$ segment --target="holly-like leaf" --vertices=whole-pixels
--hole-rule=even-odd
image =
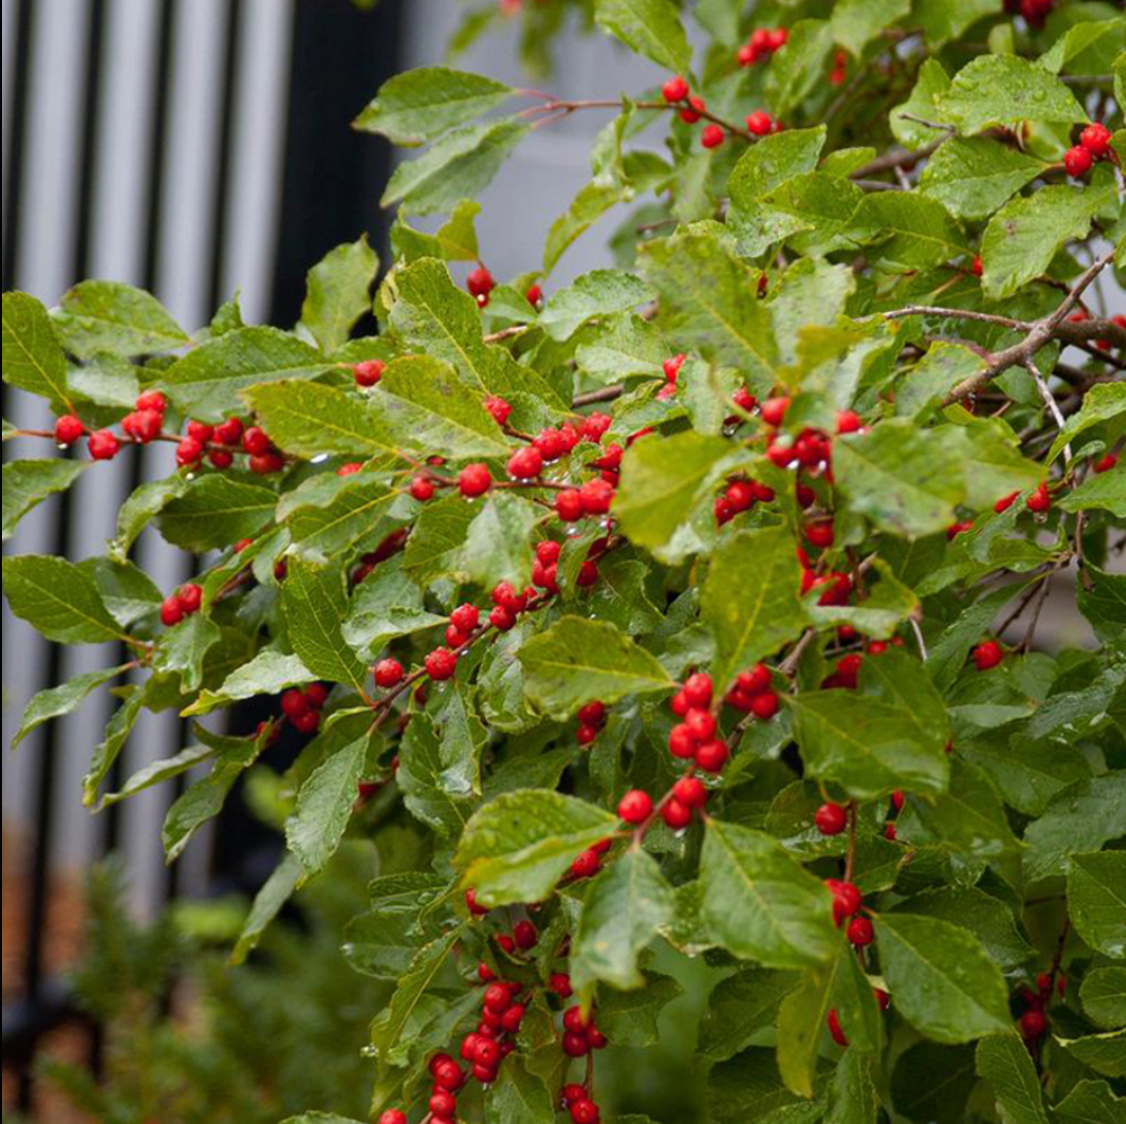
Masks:
[[[100,351],[129,356],[177,350],[191,342],[187,335],[155,297],[128,284],[111,281],[82,281],[65,294],[53,318],[67,350],[82,358],[90,358]]]
[[[1008,971],[1034,959],[1035,951],[1018,930],[1010,907],[976,887],[962,886],[948,886],[914,895],[896,909],[918,916],[928,916],[952,923],[973,933],[981,942],[993,960]]]
[[[13,749],[30,733],[45,722],[74,712],[89,695],[100,686],[115,678],[128,668],[128,664],[111,668],[80,674],[57,686],[46,688],[36,693],[29,701],[22,716],[20,726],[11,743]]]
[[[988,1084],[994,1095],[999,1116],[1007,1124],[1048,1124],[1048,1117],[1043,1104],[1039,1078],[1028,1049],[1014,1034],[988,1036],[979,1042],[976,1049],[976,1070]]]
[[[714,940],[736,956],[757,961],[765,967],[804,968],[824,963],[831,958],[837,945],[830,912],[830,897],[821,882],[805,871],[776,840],[764,833],[711,819],[708,824],[701,861],[701,919]]]
[[[358,783],[362,777],[370,738],[365,735],[334,751],[311,773],[298,792],[295,812],[286,825],[286,841],[291,852],[298,858],[305,879],[319,872],[339,846],[349,821]]]
[[[66,357],[51,321],[41,303],[27,293],[9,292],[2,295],[2,356],[3,378],[6,383],[48,399],[55,411],[70,407],[66,378]]]
[[[1080,998],[1085,1013],[1097,1026],[1112,1029],[1126,1025],[1126,967],[1097,967],[1088,972],[1080,986]]]
[[[341,244],[329,252],[307,275],[306,293],[301,312],[301,322],[314,338],[323,352],[330,353],[345,344],[354,325],[371,307],[370,288],[378,269],[378,258],[363,235],[357,242]]]
[[[1126,772],[1117,771],[1080,781],[1060,792],[1040,818],[1030,822],[1023,839],[1029,848],[1024,857],[1025,874],[1032,881],[1066,873],[1070,856],[1099,849],[1106,843],[1123,835],[1124,831],[1120,813],[1126,798]]]
[[[588,889],[571,954],[571,977],[576,986],[582,987],[595,979],[619,988],[639,988],[644,981],[638,969],[638,957],[651,941],[660,927],[671,922],[674,912],[673,892],[655,860],[643,850],[631,849],[603,871]]]
[[[920,179],[919,190],[943,203],[951,214],[963,219],[985,219],[992,215],[1014,194],[1044,171],[1044,162],[992,139],[981,137],[959,138],[946,142],[930,158]]]
[[[1117,1096],[1105,1081],[1086,1079],[1077,1083],[1063,1100],[1052,1106],[1053,1118],[1060,1124],[1091,1124],[1095,1121],[1115,1121],[1126,1108],[1126,1097]]]
[[[314,676],[297,655],[286,655],[274,649],[266,648],[258,652],[253,658],[230,673],[217,690],[203,690],[197,700],[182,712],[186,715],[203,715],[220,706],[265,694],[277,695],[290,686],[307,684]]]
[[[853,56],[860,58],[864,47],[881,32],[892,27],[909,12],[911,5],[910,0],[844,0],[833,7],[831,25],[835,41],[848,49]]]
[[[900,1014],[926,1037],[947,1044],[966,1042],[987,1035],[1011,1032],[1007,987],[999,969],[983,946],[968,930],[934,918],[895,913],[883,915],[875,922],[879,951],[885,979]]]
[[[801,575],[792,535],[786,527],[738,531],[725,539],[716,551],[701,593],[701,614],[716,639],[716,659],[711,670],[719,688],[726,688],[740,670],[747,668],[799,635],[808,618],[799,597]]]
[[[199,689],[203,675],[203,660],[209,650],[221,640],[220,627],[202,613],[194,613],[166,631],[160,638],[153,655],[153,667],[161,673],[179,673],[184,692],[189,693]]]
[[[273,519],[278,497],[271,489],[223,474],[208,474],[195,479],[178,497],[163,505],[158,518],[161,535],[170,543],[183,549],[202,553],[208,550],[223,548],[243,538],[251,537]]]
[[[5,557],[2,564],[4,593],[14,614],[28,623],[46,638],[61,643],[99,643],[119,639],[124,634],[105,606],[89,570],[52,555],[26,555]]]
[[[7,541],[15,531],[18,523],[26,514],[50,495],[67,490],[87,466],[81,461],[52,458],[54,459],[9,461],[3,465],[3,540]]]
[[[562,720],[594,698],[609,704],[628,695],[669,690],[676,684],[656,658],[611,624],[569,615],[525,643],[516,654],[524,670],[526,698],[541,712]]]
[[[517,1059],[513,1059],[514,1064],[505,1065],[497,1082],[491,1086],[486,1097],[485,1112],[485,1124],[504,1124],[511,1120],[518,1120],[527,1124],[554,1124],[556,1114],[551,1092],[541,1079],[530,1072]]]
[[[414,715],[401,744],[398,783],[403,792],[404,802],[411,814],[443,836],[457,836],[463,831],[478,802],[480,756],[486,737],[484,729],[476,719],[467,714],[459,696],[455,695],[450,700],[457,713],[447,717],[440,732],[427,715]]]
[[[623,313],[651,299],[652,291],[642,282],[631,274],[612,270],[596,270],[579,277],[569,286],[552,295],[550,302],[538,319],[538,324],[552,339],[561,342],[570,338],[582,324],[593,318],[615,313]]]
[[[637,52],[646,56],[666,70],[688,73],[691,63],[691,49],[676,8],[669,0],[595,0],[594,17],[599,26]]]
[[[1067,892],[1069,913],[1077,932],[1092,949],[1112,958],[1126,959],[1126,851],[1105,851],[1074,854],[1070,856],[1067,869]]]
[[[463,872],[463,883],[476,888],[478,899],[488,905],[540,901],[549,895],[576,855],[613,832],[618,824],[615,816],[585,801],[544,790],[520,790],[500,795],[475,813],[463,832],[456,852],[456,864]]]
[[[396,75],[383,84],[377,96],[356,118],[353,127],[368,132],[382,134],[394,143],[401,145],[419,144],[437,137],[448,130],[471,121],[499,105],[516,91],[488,77],[441,67],[422,67]]]

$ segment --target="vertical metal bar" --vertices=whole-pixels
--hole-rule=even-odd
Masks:
[[[7,180],[5,185],[2,263],[2,284],[5,292],[15,286],[14,274],[18,248],[18,219],[23,181],[23,158],[28,106],[28,93],[35,14],[33,0],[20,0],[17,17],[17,40],[15,50],[15,72],[12,88],[12,103],[9,133]]]

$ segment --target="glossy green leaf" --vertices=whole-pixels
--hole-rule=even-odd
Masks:
[[[130,356],[178,350],[190,342],[187,335],[155,297],[122,281],[81,281],[65,294],[53,318],[67,350],[84,359],[102,351]]]
[[[595,0],[594,17],[599,26],[635,51],[646,56],[666,70],[687,73],[691,64],[691,50],[676,8],[669,0]]]
[[[122,631],[105,607],[92,576],[88,571],[64,559],[52,556],[28,554],[3,558],[3,585],[10,609],[15,615],[28,623],[46,638],[61,643],[99,643],[121,638]]]
[[[378,268],[378,259],[364,235],[355,243],[345,243],[331,250],[307,275],[306,293],[301,312],[301,323],[312,335],[323,352],[333,352],[347,341],[354,324],[371,308],[370,288]]]
[[[49,496],[67,490],[87,466],[80,461],[55,458],[40,460],[18,460],[6,462],[3,466],[3,540],[7,541],[15,531],[18,523],[27,513]]]
[[[364,736],[333,752],[311,773],[298,792],[295,812],[286,825],[286,839],[289,850],[297,857],[306,879],[319,872],[339,846],[349,821],[358,783],[363,774],[369,739]]]
[[[1126,851],[1103,851],[1070,855],[1067,868],[1067,891],[1069,912],[1077,932],[1092,949],[1112,958],[1126,959]]]
[[[67,406],[69,399],[66,380],[66,358],[53,325],[41,303],[30,295],[19,292],[3,293],[2,330],[2,357],[4,382],[33,394],[47,398],[56,410]]]

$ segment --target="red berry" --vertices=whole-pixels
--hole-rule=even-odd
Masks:
[[[399,1109],[388,1109],[381,1114],[379,1118],[379,1124],[408,1124],[408,1119],[405,1113]]]
[[[836,1009],[830,1009],[828,1013],[827,1021],[828,1028],[833,1039],[840,1047],[848,1047],[848,1040],[843,1031],[840,1023],[838,1013]]]
[[[191,614],[197,612],[201,606],[203,593],[202,587],[195,583],[187,583],[180,588],[176,596],[185,614]]]
[[[322,707],[327,700],[328,696],[328,690],[322,683],[313,683],[304,690],[305,697],[310,706],[318,709]]]
[[[694,757],[697,744],[697,740],[693,735],[690,730],[683,722],[671,728],[668,741],[670,753],[677,758],[686,759]]]
[[[997,500],[994,506],[995,513],[1002,513],[1012,506],[1019,495],[1019,492],[1014,492]]]
[[[1106,155],[1109,150],[1112,135],[1110,130],[1101,123],[1093,123],[1085,128],[1080,135],[1080,143],[1094,158],[1100,159]]]
[[[752,668],[739,673],[736,679],[738,688],[750,695],[759,694],[770,689],[772,682],[771,674],[768,668],[760,662]]]
[[[688,106],[679,111],[679,115],[682,121],[689,124],[694,124],[700,120],[702,114],[706,109],[706,105],[703,99],[697,96],[690,96],[688,99]]]
[[[577,742],[582,746],[590,745],[597,737],[599,732],[599,727],[585,724],[580,724],[576,733]]]
[[[295,730],[304,734],[310,734],[316,731],[320,723],[320,712],[310,709],[292,719],[291,722]]]
[[[508,1033],[513,1034],[518,1031],[526,1013],[526,1007],[521,1004],[514,1004],[502,1015],[502,1029]]]
[[[814,821],[820,833],[827,836],[833,836],[841,833],[847,825],[847,810],[841,805],[831,802],[826,802],[817,809],[814,817]]]
[[[692,815],[692,809],[675,796],[672,796],[664,803],[661,809],[661,815],[667,826],[673,830],[680,830],[686,827],[691,823]]]
[[[233,453],[224,449],[212,449],[208,454],[209,463],[218,470],[224,470],[231,467],[233,460]],[[361,464],[353,466],[346,466],[338,471],[337,475],[347,475],[346,469],[353,471],[358,471],[362,468]]]
[[[173,626],[183,619],[183,609],[177,597],[173,595],[165,599],[161,604],[160,617],[162,624],[168,627]]]
[[[893,822],[890,821],[884,824],[884,835],[887,840],[895,842],[897,838],[897,825]]]
[[[689,88],[687,81],[681,76],[674,76],[666,81],[662,87],[662,95],[667,102],[672,103],[682,101],[688,96]]]
[[[711,739],[698,746],[694,755],[694,759],[697,766],[707,772],[716,773],[722,769],[729,756],[729,751],[725,742],[719,739]]]
[[[248,458],[248,467],[251,472],[262,475],[266,475],[278,472],[284,467],[284,461],[279,454],[271,451],[260,455],[254,455]]]
[[[539,450],[533,446],[525,446],[512,454],[507,463],[507,470],[510,476],[518,480],[531,479],[539,476],[543,468],[543,458]]]
[[[232,417],[214,428],[214,437],[217,442],[224,445],[233,446],[240,443],[243,433],[243,423],[238,417]],[[189,436],[192,433],[189,428]]]
[[[600,700],[592,700],[579,709],[577,716],[580,722],[597,726],[602,724],[606,717],[606,707]]]
[[[358,362],[352,367],[355,382],[358,386],[366,388],[378,384],[382,377],[385,365],[380,359],[370,359]]]
[[[593,1101],[587,1099],[574,1101],[569,1107],[569,1111],[574,1124],[598,1124],[600,1117],[599,1109]]]
[[[577,879],[590,878],[599,871],[601,863],[600,857],[596,851],[589,849],[580,853],[572,862],[570,868],[571,875]]]
[[[748,131],[754,135],[759,137],[767,135],[771,130],[772,120],[769,114],[764,111],[760,110],[749,114],[746,119],[746,124]]]
[[[860,891],[853,883],[834,879],[828,879],[824,882],[833,897],[833,911],[834,919],[839,926],[843,919],[853,916],[860,909],[863,900]]]
[[[435,490],[434,485],[431,480],[424,476],[417,476],[412,479],[410,487],[410,494],[416,501],[425,502],[433,497]]]
[[[454,1091],[460,1087],[464,1080],[464,1072],[459,1064],[447,1056],[441,1061],[432,1067],[431,1072],[437,1086],[448,1091]]]
[[[708,797],[708,791],[705,785],[698,778],[689,776],[680,778],[673,786],[673,797],[689,808],[701,808],[706,805]]]
[[[723,128],[716,123],[710,123],[702,130],[701,137],[701,143],[704,148],[711,149],[718,147],[723,143],[725,136]]]
[[[1004,652],[999,642],[995,640],[987,640],[976,646],[973,651],[973,658],[978,671],[988,671],[1001,663],[1004,657]]]
[[[684,685],[683,690],[686,699],[692,708],[705,708],[710,705],[713,693],[713,683],[710,675],[704,672],[698,672],[689,676]]]
[[[447,1090],[436,1090],[427,1103],[431,1113],[437,1116],[453,1117],[456,1112],[457,1106],[456,1099]]]
[[[88,442],[88,449],[91,457],[96,460],[111,460],[120,449],[120,443],[116,435],[106,428],[89,433]]]
[[[475,888],[471,887],[465,891],[465,903],[471,915],[479,917],[485,915],[489,912],[489,908],[479,904],[477,901]]]
[[[162,426],[162,415],[155,411],[135,411],[122,418],[121,426],[124,433],[138,443],[147,444],[160,434]]]
[[[427,673],[432,680],[439,681],[447,680],[453,676],[456,670],[457,656],[447,648],[439,647],[430,652],[425,658],[424,664]]]
[[[584,513],[588,515],[601,515],[609,512],[614,495],[614,489],[612,485],[603,479],[596,479],[585,482],[579,490],[580,499]]]
[[[167,401],[160,390],[147,390],[139,395],[135,401],[135,408],[139,411],[151,410],[163,414],[167,407]]]
[[[375,666],[373,672],[375,682],[377,686],[386,689],[396,686],[403,678],[403,668],[398,660],[389,657],[379,661]]]
[[[541,287],[537,284],[531,284],[525,292],[525,298],[532,307],[538,311],[544,306],[544,296]]]
[[[512,407],[505,399],[498,397],[486,397],[483,403],[485,407],[497,423],[503,426],[507,421],[511,413]]]
[[[479,496],[489,491],[492,483],[492,479],[488,466],[482,463],[473,463],[462,469],[458,477],[458,484],[461,495],[468,498]]]
[[[983,273],[983,262],[980,255],[975,255],[972,261],[971,267],[971,271],[975,277],[981,277]]]
[[[478,608],[472,604],[466,603],[455,608],[450,615],[450,621],[461,633],[469,633],[478,627],[480,616]]]
[[[243,432],[241,442],[243,449],[252,456],[260,456],[267,453],[270,449],[271,445],[270,439],[263,429],[253,426]]]
[[[832,546],[834,541],[834,525],[832,519],[816,519],[806,524],[805,533],[807,539],[811,546],[821,549],[826,549]]]
[[[475,297],[487,296],[495,286],[495,281],[489,271],[482,265],[473,270],[467,275],[466,284],[468,291]]]
[[[57,419],[54,430],[54,435],[57,442],[63,445],[69,445],[80,438],[86,430],[82,422],[76,415],[64,415]]]
[[[1068,175],[1073,178],[1082,178],[1091,169],[1093,162],[1093,156],[1089,149],[1079,144],[1067,150],[1063,158],[1063,165]]]
[[[538,932],[535,925],[529,920],[521,920],[514,926],[512,934],[517,946],[525,951],[534,947],[538,942]]]
[[[765,721],[769,720],[777,714],[780,706],[779,696],[772,691],[767,691],[752,697],[749,708],[756,718]]]
[[[776,52],[788,42],[788,29],[784,28],[776,28],[768,32],[768,47],[771,52]]]
[[[1047,512],[1051,506],[1051,496],[1046,482],[1042,482],[1035,491],[1031,493],[1026,502],[1027,508],[1031,511],[1038,514]]]
[[[627,823],[634,825],[640,824],[649,818],[652,813],[653,803],[651,797],[642,789],[632,789],[624,795],[618,805],[618,816]]]
[[[1041,1010],[1034,1009],[1024,1012],[1020,1019],[1021,1031],[1024,1038],[1031,1040],[1038,1038],[1046,1031],[1048,1024],[1046,1015]]]
[[[766,424],[775,428],[781,425],[790,404],[790,397],[776,397],[765,400],[761,406],[761,415]]]
[[[1111,470],[1116,467],[1119,459],[1118,455],[1113,452],[1108,452],[1094,464],[1093,468],[1096,473],[1101,474]]]
[[[576,1058],[586,1056],[591,1051],[585,1033],[573,1031],[566,1031],[563,1036],[562,1043],[563,1052],[568,1056]]]

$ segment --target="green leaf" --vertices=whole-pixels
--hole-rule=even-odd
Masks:
[[[984,17],[997,15],[997,7],[992,0],[920,0],[916,6],[916,16],[930,46],[936,47],[959,37],[972,25]]]
[[[1077,188],[1066,185],[1046,186],[1030,196],[1015,198],[992,217],[982,237],[981,254],[983,265],[982,284],[987,297],[996,300],[1010,296],[1022,286],[1045,272],[1058,250],[1071,240],[1084,238],[1089,230],[1092,218],[1115,197],[1116,187],[1110,180]]]
[[[1011,1020],[1008,1008],[1008,992],[1003,976],[980,941],[968,931],[936,918],[895,913],[882,915],[875,922],[883,973],[899,1013],[925,1036],[941,1043],[960,1043],[991,1034],[1011,1033]]]
[[[871,1058],[851,1047],[840,1060],[832,1083],[829,1087],[828,1107],[824,1120],[825,1124],[876,1124],[880,1106],[880,1099],[873,1080]]]
[[[245,394],[246,401],[270,436],[288,453],[310,457],[334,453],[354,457],[372,457],[394,451],[391,437],[383,420],[367,398],[362,399],[337,387],[298,380],[277,382],[254,387]]]
[[[1084,1011],[1095,1024],[1106,1029],[1113,1029],[1126,1025],[1126,967],[1114,967],[1092,968],[1084,978],[1080,990],[1080,997]]]
[[[594,181],[580,189],[565,212],[554,221],[545,240],[542,267],[545,273],[552,270],[569,247],[615,204],[622,199],[625,189],[615,184],[606,184]]]
[[[128,668],[127,664],[107,669],[84,673],[73,677],[60,685],[40,690],[29,701],[23,713],[20,726],[11,743],[13,750],[32,731],[47,721],[72,713],[93,690],[115,678]]]
[[[689,231],[669,238],[647,242],[639,251],[639,267],[646,280],[657,290],[661,303],[659,323],[669,337],[684,350],[696,349],[705,359],[744,370],[755,392],[768,392],[777,380],[777,352],[768,311],[757,295],[760,272],[734,256],[714,233]]]
[[[1116,1096],[1106,1082],[1087,1079],[1077,1083],[1063,1100],[1052,1107],[1053,1117],[1057,1124],[1102,1124],[1120,1119],[1122,1113],[1126,1108],[1126,1098]]]
[[[201,686],[203,675],[203,661],[206,654],[221,638],[220,628],[202,613],[194,613],[162,634],[153,653],[153,667],[157,672],[180,675],[183,691],[189,693],[196,691]]]
[[[815,1124],[824,1114],[824,1101],[806,1101],[789,1091],[782,1082],[772,1049],[755,1048],[746,1051],[712,1069],[708,1076],[707,1101],[711,1119],[717,1124]]]
[[[61,643],[98,643],[120,639],[124,634],[105,607],[92,576],[88,570],[59,557],[29,554],[5,557],[2,563],[4,593],[14,614],[28,623],[46,638]]]
[[[958,256],[972,253],[972,248],[957,222],[937,198],[916,193],[891,191],[867,194],[850,218],[850,229],[857,240],[870,245],[869,256],[876,267],[894,272],[905,273],[938,265]]]
[[[944,749],[950,732],[944,702],[917,661],[891,649],[876,659],[866,658],[861,665],[859,691],[829,690],[801,692],[791,700],[795,722],[795,735],[810,777],[839,784],[856,799],[868,799],[900,789],[938,793],[947,787],[950,764]]]
[[[846,951],[839,937],[833,944],[833,959],[829,963],[808,968],[802,975],[800,986],[785,996],[779,1008],[777,1058],[779,1071],[786,1086],[796,1094],[807,1098],[813,1095],[818,1065],[819,1049],[830,1008],[837,978],[845,964]]]
[[[829,961],[837,945],[828,892],[817,878],[807,873],[776,840],[764,833],[733,824],[709,820],[699,869],[702,891],[701,918],[712,938],[736,957],[755,960],[766,967],[805,968]]]
[[[208,775],[187,789],[169,808],[162,829],[162,836],[167,862],[172,863],[182,852],[198,828],[220,812],[227,796],[242,773],[254,762],[265,746],[269,732],[263,731],[257,738],[241,739],[235,738],[223,739],[230,743],[216,758]]]
[[[154,761],[132,773],[119,790],[104,794],[97,806],[98,811],[123,801],[140,792],[183,774],[214,757],[219,751],[214,745],[195,744],[188,747],[171,757]]]
[[[635,52],[642,54],[667,70],[687,73],[691,65],[691,48],[675,7],[669,0],[594,0],[594,19],[603,30],[614,36]]]
[[[168,368],[162,380],[171,398],[183,412],[202,421],[216,423],[239,411],[241,392],[257,384],[289,379],[312,379],[332,367],[319,352],[291,334],[269,327],[247,327],[233,330],[204,342]]]
[[[656,658],[611,624],[568,615],[526,642],[516,654],[524,670],[526,698],[538,710],[560,720],[567,718],[592,699],[599,699],[608,705],[627,695],[669,690],[676,685]]]
[[[1106,510],[1119,519],[1126,519],[1126,469],[1120,469],[1090,476],[1080,485],[1064,497],[1059,504],[1061,510],[1072,512],[1084,510]]]
[[[66,358],[51,321],[41,303],[30,295],[20,292],[7,292],[2,297],[2,356],[3,378],[6,383],[48,399],[55,411],[70,409],[66,378]]]
[[[448,623],[448,618],[424,610],[422,592],[403,570],[403,559],[401,554],[384,561],[353,592],[350,609],[342,625],[342,634],[347,643],[366,661],[374,661],[389,640]]]
[[[516,1058],[503,1067],[498,1081],[490,1086],[485,1099],[485,1124],[506,1124],[510,1121],[519,1121],[523,1124],[554,1124],[556,1113],[551,1093],[540,1078],[532,1074]]]
[[[531,553],[528,548],[534,528],[541,518],[541,511],[527,499],[509,492],[494,492],[489,495],[469,526],[466,538],[466,564],[470,579],[490,590],[500,581],[509,581],[518,589],[526,588],[531,582]]]
[[[231,963],[237,965],[243,963],[251,951],[256,947],[263,933],[296,889],[301,869],[295,857],[287,853],[256,895],[231,956]]]
[[[927,801],[920,801],[916,811],[927,830],[940,841],[953,849],[981,856],[997,856],[1016,851],[1019,844],[1013,835],[999,796],[987,776],[973,765],[956,758],[951,767],[951,776],[948,790]]]
[[[1105,843],[1124,835],[1121,812],[1126,803],[1126,772],[1118,771],[1081,781],[1059,793],[1040,818],[1031,822],[1025,832],[1024,839],[1029,848],[1025,855],[1025,871],[1027,879],[1034,881],[1066,872],[1069,857],[1075,854],[1100,849]]]
[[[740,670],[748,668],[799,634],[808,619],[799,597],[801,575],[792,534],[786,527],[741,530],[723,539],[716,550],[701,592],[701,616],[716,639],[716,658],[711,671],[719,688],[726,689]]]
[[[488,77],[441,67],[423,67],[395,75],[381,87],[377,96],[355,120],[354,127],[367,132],[382,134],[398,145],[419,144],[437,137],[449,129],[467,123],[499,105],[516,91]]]
[[[403,555],[403,569],[420,587],[425,588],[437,577],[448,576],[464,579],[468,577],[466,550],[466,542],[470,526],[481,506],[454,494],[440,499],[428,502],[415,523]]]
[[[598,1025],[611,1040],[621,1045],[631,1047],[653,1047],[661,1037],[660,1021],[664,1007],[683,994],[683,989],[673,978],[652,973],[645,973],[643,987],[629,991],[602,989],[599,995]]]
[[[914,614],[919,604],[919,599],[909,588],[895,578],[890,566],[877,557],[868,571],[868,597],[855,605],[831,606],[809,605],[806,610],[811,620],[821,627],[849,624],[869,637],[886,639],[892,636],[900,624]],[[871,580],[878,575],[878,581]]]
[[[571,955],[571,976],[577,988],[596,980],[624,989],[640,987],[644,981],[638,969],[638,957],[650,943],[659,928],[671,922],[674,914],[673,892],[654,859],[643,850],[632,848],[607,867],[588,888]]]
[[[383,207],[399,204],[410,213],[419,215],[451,211],[465,196],[476,197],[487,186],[506,159],[528,132],[529,125],[515,117],[480,124],[462,126],[445,134],[416,159],[399,164],[388,183],[381,200]]]
[[[81,358],[88,358],[101,351],[130,356],[176,350],[190,343],[190,338],[156,299],[148,293],[122,282],[89,280],[80,282],[65,294],[53,318],[67,350]]]
[[[865,46],[885,30],[889,29],[911,10],[911,0],[841,0],[833,7],[831,24],[834,40],[851,52],[859,60]]]
[[[966,219],[987,219],[1014,194],[1044,171],[1044,162],[994,140],[982,137],[966,138],[955,137],[940,147],[930,158],[920,179],[919,187],[923,193],[939,201],[956,217]]]
[[[834,38],[834,25],[827,20],[802,19],[790,27],[788,42],[772,59],[764,83],[764,90],[769,108],[774,115],[784,118],[813,92],[819,83],[824,82]]]
[[[940,124],[946,123],[940,108],[940,98],[949,90],[950,80],[942,64],[937,59],[929,58],[922,63],[916,83],[908,100],[891,111],[889,115],[889,123],[891,131],[898,141],[913,150],[929,144],[942,137],[941,131],[921,124],[916,120],[909,120],[907,116]],[[938,4],[949,6],[948,0],[933,0]]]
[[[453,459],[507,456],[511,450],[494,418],[484,407],[481,397],[468,390],[458,378],[450,364],[424,356],[409,356],[394,360],[388,365],[372,398],[381,423],[388,431],[392,444],[414,448],[431,455],[442,455]]]
[[[292,686],[308,683],[314,676],[297,655],[285,655],[273,649],[263,649],[256,654],[253,659],[232,671],[216,691],[204,690],[196,701],[182,712],[184,716],[206,714],[220,706],[265,694],[275,695]]]
[[[384,520],[401,493],[396,489],[390,488],[384,478],[361,473],[342,478],[322,477],[325,482],[335,486],[329,498],[313,495],[307,503],[285,511],[284,520],[293,541],[292,553],[318,564],[335,561],[361,543],[374,546],[387,532],[388,527]],[[287,495],[286,500],[299,494],[295,492]]]
[[[142,484],[124,501],[118,511],[115,538],[110,541],[108,553],[115,562],[124,562],[134,542],[147,525],[166,505],[186,492],[193,482],[189,477],[178,475]]]
[[[996,1109],[1003,1124],[1048,1124],[1048,1118],[1043,1105],[1039,1077],[1028,1049],[1014,1033],[992,1036],[981,1039],[976,1048],[976,1068],[978,1073],[988,1084],[996,1099]]]
[[[1121,52],[1126,34],[1120,18],[1097,20],[1092,19],[1078,22],[1065,31],[1039,60],[1040,65],[1057,74],[1065,71],[1070,74],[1100,76],[1107,74],[1111,69],[1115,59]]]
[[[1126,384],[1119,382],[1097,383],[1088,389],[1084,396],[1080,410],[1069,417],[1052,445],[1047,459],[1053,462],[1062,452],[1064,447],[1082,433],[1095,426],[1113,420],[1119,420],[1126,425]]]
[[[554,340],[561,342],[570,338],[578,328],[589,319],[615,313],[625,312],[651,299],[654,294],[645,284],[630,274],[614,270],[595,270],[579,277],[569,286],[552,295],[550,302],[538,318],[538,325]]]
[[[1126,959],[1126,851],[1105,851],[1071,855],[1067,866],[1067,891],[1069,912],[1077,932],[1092,949],[1112,958]]]
[[[1070,1039],[1059,1037],[1055,1040],[1077,1061],[1103,1075],[1115,1078],[1126,1076],[1126,1029],[1116,1031]]]
[[[480,757],[486,738],[484,729],[475,717],[468,715],[458,695],[454,694],[450,703],[457,708],[451,721],[444,722],[440,734],[428,715],[420,714],[413,716],[401,743],[397,781],[403,793],[406,806],[413,816],[443,836],[459,836],[476,806],[480,788]]]
[[[64,491],[74,482],[87,466],[84,462],[59,458],[9,461],[3,465],[3,540],[8,541],[20,520],[49,495]]]
[[[222,474],[209,474],[195,478],[182,494],[164,505],[158,518],[159,529],[165,540],[183,549],[201,553],[208,550],[223,548],[243,538],[251,537],[273,520],[278,497],[271,489]]]
[[[321,870],[338,848],[350,819],[358,784],[363,774],[369,740],[366,734],[332,753],[305,780],[297,794],[295,814],[286,822],[286,839],[288,848],[297,858],[303,870],[303,878],[309,878]]]
[[[1018,930],[1012,910],[1001,901],[976,887],[962,886],[946,886],[915,895],[896,908],[918,916],[933,917],[959,926],[970,931],[979,939],[991,958],[1005,970],[1012,970],[1034,959],[1035,951]]]
[[[374,880],[369,887],[373,907],[353,919],[345,926],[343,951],[350,966],[358,971],[376,978],[394,980],[404,973],[419,946],[441,934],[438,927],[422,915],[447,891],[447,882],[440,876],[418,872],[383,875]]]
[[[301,323],[311,334],[322,351],[331,353],[346,343],[355,324],[371,307],[370,288],[378,269],[378,257],[368,245],[366,233],[358,241],[337,246],[308,272],[305,297],[301,312]]]
[[[987,54],[975,58],[955,75],[947,92],[939,98],[938,104],[945,117],[954,124],[962,135],[972,135],[994,126],[1016,127],[1025,120],[1049,124],[1071,125],[1089,120],[1082,107],[1065,84],[1042,67],[1018,55]]]
[[[723,439],[687,430],[669,437],[652,437],[636,442],[627,450],[622,463],[622,482],[614,498],[613,512],[630,541],[649,550],[661,560],[674,562],[702,548],[714,532],[714,518],[706,495],[721,479],[732,450],[730,443]]]
[[[464,872],[463,883],[476,888],[478,899],[489,906],[540,901],[550,895],[560,877],[566,872],[576,855],[612,833],[617,828],[617,817],[586,801],[544,790],[520,790],[500,795],[476,812],[468,823],[458,845],[455,863]]]
[[[314,676],[349,685],[362,694],[368,673],[366,668],[344,641],[340,625],[347,612],[347,598],[342,570],[334,566],[317,567],[295,556],[290,559],[287,576],[283,586],[282,602],[289,639],[295,653]]]
[[[710,993],[707,1010],[701,1022],[697,1049],[704,1057],[713,1061],[724,1061],[742,1050],[757,1033],[775,1025],[781,1000],[799,985],[801,978],[797,973],[745,967],[726,979]]]

